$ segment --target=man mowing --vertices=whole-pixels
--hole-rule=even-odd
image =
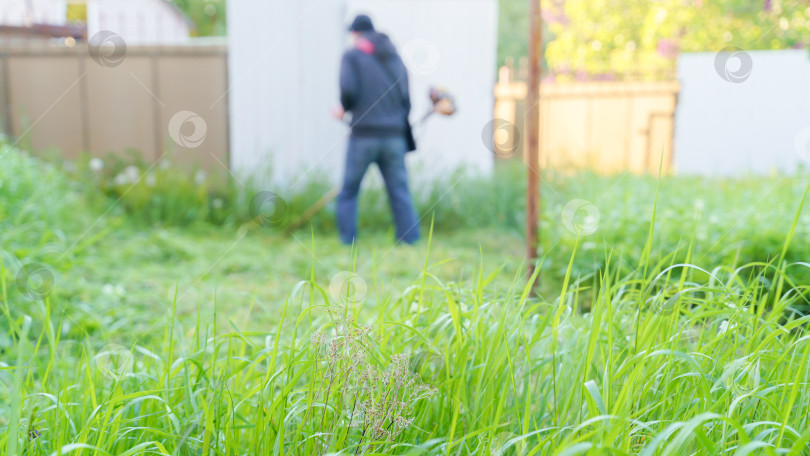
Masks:
[[[375,31],[371,19],[365,15],[358,15],[349,28],[353,39],[353,47],[343,55],[340,71],[341,105],[334,108],[334,116],[342,121],[347,111],[351,113],[351,129],[346,158],[344,180],[337,201],[337,220],[341,242],[352,245],[357,236],[357,201],[362,180],[369,166],[375,162],[379,168],[384,180],[396,228],[396,241],[413,245],[420,237],[419,222],[408,186],[408,177],[404,159],[407,152],[416,149],[408,119],[411,108],[407,70],[390,39],[385,35]]]

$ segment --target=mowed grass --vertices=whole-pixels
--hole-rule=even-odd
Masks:
[[[104,216],[68,189],[60,172],[16,156],[3,177],[2,298],[3,334],[0,373],[0,446],[5,454],[306,454],[731,454],[810,454],[810,360],[810,333],[805,315],[807,230],[803,179],[779,177],[715,183],[688,178],[653,179],[633,177],[550,176],[543,219],[544,239],[539,295],[527,289],[522,244],[516,226],[437,230],[416,247],[393,246],[389,232],[371,227],[355,249],[340,246],[331,233],[299,231],[290,237],[255,227],[178,229],[141,226],[122,215]],[[42,265],[49,273],[18,284],[21,269],[31,263]],[[582,199],[597,209],[584,208],[569,220],[569,202]],[[462,200],[447,209],[475,204]]]

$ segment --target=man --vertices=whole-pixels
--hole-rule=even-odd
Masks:
[[[345,244],[352,244],[357,236],[357,203],[360,186],[365,173],[371,163],[377,163],[384,180],[396,228],[396,241],[413,245],[420,237],[419,222],[408,186],[408,178],[404,158],[408,149],[412,148],[408,118],[411,109],[407,70],[387,35],[375,32],[371,19],[365,15],[358,15],[349,28],[352,34],[354,46],[343,55],[340,72],[341,105],[335,108],[333,115],[342,121],[346,112],[351,112],[351,131],[346,158],[344,180],[337,202],[337,220],[341,241]]]

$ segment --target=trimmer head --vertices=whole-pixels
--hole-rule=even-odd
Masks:
[[[446,116],[452,116],[457,110],[454,98],[446,88],[440,87],[431,87],[429,91],[429,96],[433,105],[433,112]]]

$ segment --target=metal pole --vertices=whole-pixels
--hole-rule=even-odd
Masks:
[[[4,132],[10,140],[16,141],[14,134],[12,114],[10,82],[10,75],[7,52],[2,52],[0,55],[0,62],[2,62],[2,74],[0,74],[3,82],[2,93],[0,96],[2,98],[4,125]]]
[[[529,107],[527,114],[527,154],[528,172],[526,222],[526,246],[530,277],[534,274],[539,243],[540,191],[540,175],[539,138],[540,116],[540,91],[542,44],[542,29],[541,0],[530,0],[529,69],[527,103]],[[532,286],[536,286],[536,281]]]
[[[164,157],[165,153],[164,149],[162,121],[163,104],[160,100],[161,92],[161,83],[159,75],[160,69],[160,54],[155,50],[149,51],[150,75],[153,93],[152,112],[152,126],[154,135],[153,144],[154,150],[149,163],[156,163]]]
[[[89,110],[90,102],[88,94],[87,70],[86,65],[86,58],[89,58],[89,54],[84,50],[76,49],[76,56],[78,64],[78,69],[81,81],[79,86],[80,102],[81,123],[82,127],[82,145],[83,149],[82,153],[92,154],[91,145],[91,129],[89,115]],[[99,155],[102,152],[98,151]]]

